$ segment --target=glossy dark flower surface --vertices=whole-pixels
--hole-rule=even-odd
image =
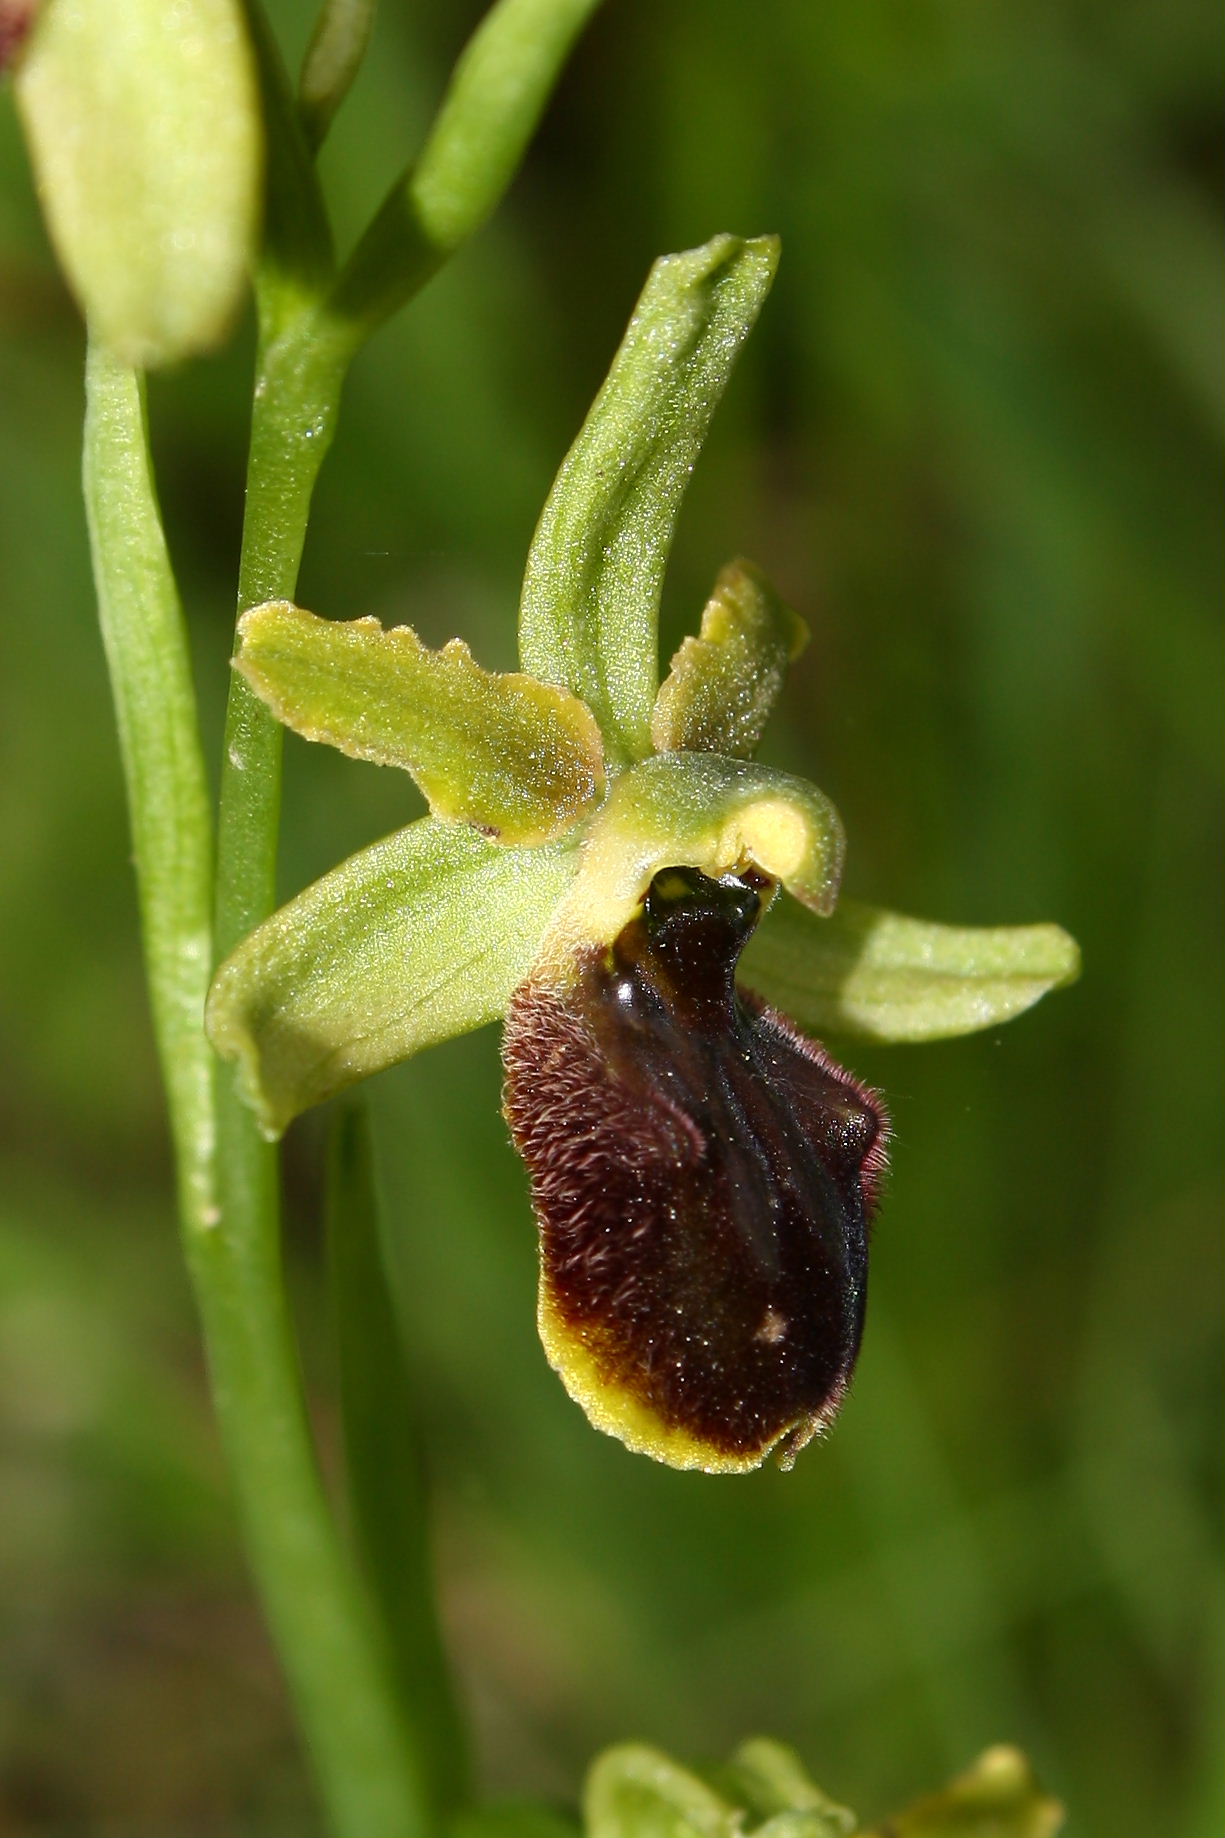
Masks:
[[[571,1391],[598,1426],[672,1465],[731,1471],[755,1466],[776,1446],[786,1460],[831,1419],[845,1391],[863,1330],[868,1225],[876,1200],[888,1129],[883,1103],[784,1018],[735,987],[736,963],[761,913],[765,879],[670,868],[655,876],[641,912],[605,950],[585,953],[568,981],[531,977],[510,1004],[505,1041],[507,1117],[530,1172],[542,1243],[540,1326],[547,1352]]]

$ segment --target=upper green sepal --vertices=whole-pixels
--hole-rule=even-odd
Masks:
[[[1024,1011],[1050,991],[1077,979],[1081,958],[1075,941],[1056,924],[962,928],[928,922],[845,900],[830,917],[820,917],[784,896],[775,901],[741,959],[741,980],[808,1031],[882,1042],[913,1042],[957,1036],[999,1024]]]
[[[808,627],[779,597],[754,564],[739,558],[723,567],[703,613],[699,636],[685,638],[659,691],[652,714],[651,735],[655,751],[694,750],[750,759],[755,753],[780,692],[788,663],[798,656],[809,640]]]
[[[250,934],[220,967],[208,998],[207,1029],[217,1051],[240,1065],[243,1087],[267,1135],[275,1138],[300,1111],[423,1048],[498,1018],[532,962],[551,914],[576,872],[576,853],[567,841],[536,849],[503,849],[466,827],[427,817],[355,855],[292,900]]]
[[[520,611],[520,655],[523,668],[545,681],[565,685],[586,701],[598,718],[612,764],[621,766],[643,758],[651,751],[651,719],[658,679],[657,622],[663,576],[679,506],[716,405],[772,282],[778,258],[777,238],[722,235],[701,248],[662,258],[654,264],[606,381],[560,470],[536,530],[526,568]]]
[[[279,719],[310,740],[326,742],[353,757],[406,769],[418,783],[436,816],[466,822],[503,843],[540,845],[569,831],[603,791],[604,769],[600,733],[589,708],[566,690],[542,684],[525,675],[486,673],[458,638],[433,652],[406,625],[385,630],[373,617],[347,622],[326,621],[284,600],[250,609],[240,620],[236,667]]]

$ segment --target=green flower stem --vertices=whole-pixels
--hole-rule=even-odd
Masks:
[[[303,1402],[280,1255],[279,1186],[275,1152],[263,1139],[228,1067],[217,1067],[216,1094],[220,1230],[195,1248],[193,1262],[210,1348],[218,1408],[243,1509],[250,1556],[334,1827],[341,1834],[366,1830],[433,1838],[438,1822],[414,1738],[401,1713],[386,1647],[362,1585],[339,1539],[320,1480]],[[313,338],[314,316],[304,309],[260,355],[254,408],[239,603],[294,591],[314,483],[332,433],[344,366],[332,344]],[[281,729],[236,674],[227,713],[218,850],[217,940],[222,952],[267,915],[274,903],[281,769]]]
[[[301,307],[271,342],[262,341],[257,361],[238,599],[240,611],[271,598],[293,598],[315,484],[334,431],[347,358],[316,309]],[[282,728],[237,673],[230,682],[222,773],[218,847],[217,954],[223,956],[270,912],[275,902],[276,849],[280,807]]]
[[[386,1275],[380,1228],[381,1213],[368,1112],[361,1098],[350,1098],[336,1107],[330,1144],[327,1217],[329,1288],[333,1308],[350,1509],[354,1537],[388,1643],[408,1726],[416,1732],[435,1803],[452,1810],[465,1798],[468,1764],[466,1735],[454,1694],[434,1603],[423,1454],[415,1430],[416,1410]]]
[[[218,1093],[220,1221],[216,1229],[189,1242],[190,1263],[202,1310],[216,1406],[242,1512],[248,1554],[286,1673],[332,1827],[340,1838],[359,1832],[386,1833],[389,1838],[436,1838],[438,1825],[415,1740],[401,1716],[386,1648],[364,1588],[339,1538],[322,1486],[307,1423],[281,1269],[275,1160],[238,1114],[239,1101],[224,1079]]]
[[[185,628],[163,535],[148,454],[142,378],[94,343],[87,358],[83,482],[101,627],[113,693],[129,805],[145,950],[158,1048],[165,1080],[179,1175],[180,1210],[188,1231],[207,1229],[216,1219],[213,1167],[212,1057],[202,1030],[203,1007],[211,972],[211,822]]]
[[[514,175],[572,46],[600,0],[497,0],[466,46],[419,158],[395,184],[345,267],[332,299],[333,310],[348,324],[355,346],[411,296],[491,214]]]

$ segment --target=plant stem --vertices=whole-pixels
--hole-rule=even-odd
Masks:
[[[202,1313],[219,1419],[236,1482],[252,1559],[337,1831],[385,1833],[394,1838],[436,1838],[437,1825],[420,1760],[403,1726],[388,1656],[363,1588],[335,1532],[314,1459],[279,1265],[274,1160],[232,1092],[221,1086],[214,1111],[213,1060],[201,1027],[209,974],[210,833],[207,792],[182,616],[161,525],[148,453],[141,378],[95,347],[88,361],[84,481],[101,621],[114,693],[131,814],[149,979],[180,1171],[180,1200],[186,1250]]]
[[[399,1327],[387,1277],[381,1228],[382,1215],[368,1112],[361,1098],[348,1098],[335,1107],[329,1156],[327,1223],[329,1290],[333,1312],[352,1531],[389,1645],[409,1728],[423,1733],[423,1763],[431,1769],[435,1802],[451,1809],[462,1803],[467,1776],[467,1743],[442,1642],[433,1589],[424,1462]]]
[[[142,377],[91,343],[87,357],[83,484],[102,635],[110,676],[127,790],[151,1000],[176,1152],[181,1216],[189,1230],[207,1228],[216,1218],[213,1164],[212,1056],[203,1033],[203,1010],[211,969],[211,821],[185,627],[162,529],[147,447]]]
[[[392,188],[343,271],[331,304],[357,344],[417,291],[459,246],[487,220],[513,178],[571,48],[601,0],[497,0],[465,46],[420,156]]]
[[[239,611],[272,598],[293,598],[315,482],[333,435],[347,358],[315,308],[302,307],[271,342],[262,341],[257,361],[238,599]],[[223,958],[275,905],[276,844],[279,818],[283,730],[238,674],[231,677],[225,737],[218,840],[217,956]]]
[[[195,1249],[194,1263],[212,1355],[218,1406],[243,1507],[251,1558],[334,1825],[339,1833],[374,1831],[412,1838],[435,1838],[437,1823],[419,1731],[408,1726],[401,1712],[385,1638],[331,1516],[316,1465],[304,1408],[280,1260],[279,1197],[275,1150],[261,1139],[228,1067],[218,1067],[216,1098],[220,1231]],[[294,592],[313,486],[333,430],[344,364],[308,309],[292,319],[260,354],[253,419],[239,599],[243,606]],[[228,709],[219,834],[217,932],[222,952],[266,916],[274,902],[282,730],[236,676]]]
[[[382,1632],[332,1519],[310,1441],[281,1269],[275,1158],[256,1137],[227,1078],[218,1091],[220,1224],[188,1246],[203,1315],[216,1405],[241,1506],[248,1551],[335,1833],[386,1833],[389,1838],[437,1838],[438,1825],[413,1733],[404,1727]]]

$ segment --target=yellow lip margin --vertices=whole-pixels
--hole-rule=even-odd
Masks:
[[[538,1328],[545,1355],[573,1400],[581,1407],[594,1427],[622,1442],[631,1452],[643,1454],[674,1469],[718,1473],[744,1473],[759,1468],[773,1451],[779,1450],[779,1466],[789,1470],[801,1449],[829,1426],[841,1403],[845,1387],[840,1387],[821,1411],[785,1425],[757,1450],[741,1455],[714,1446],[680,1426],[664,1423],[633,1391],[604,1375],[598,1353],[598,1329],[584,1333],[567,1324],[556,1308],[542,1274],[538,1305]]]

